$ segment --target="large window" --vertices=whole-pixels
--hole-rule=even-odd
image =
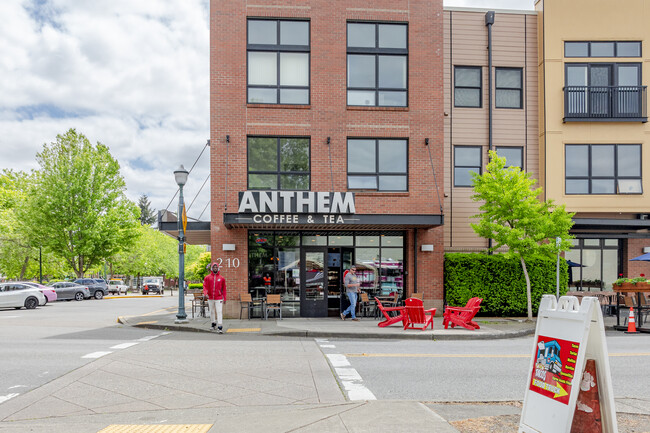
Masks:
[[[480,108],[482,106],[481,95],[481,86],[482,74],[481,67],[467,66],[456,66],[454,69],[454,107]]]
[[[403,139],[348,139],[347,159],[348,163],[348,189],[365,189],[383,191],[406,191],[408,187],[408,151],[407,140]]]
[[[523,107],[523,91],[522,68],[495,68],[495,108],[508,108],[519,109]]]
[[[573,290],[598,291],[611,289],[613,283],[618,278],[619,270],[619,254],[620,248],[618,239],[573,239],[573,248],[565,253],[565,257],[569,262],[569,290]]]
[[[310,142],[308,138],[275,137],[248,137],[248,189],[275,190],[310,190]]]
[[[566,194],[642,194],[641,174],[641,146],[637,144],[624,144],[612,145],[601,144],[595,145],[583,144],[579,145],[571,144],[565,147],[565,168]]]
[[[481,146],[454,146],[454,186],[459,187],[472,187],[471,171],[481,175]]]
[[[512,167],[510,166],[518,167],[523,170],[523,147],[513,147],[497,146],[496,151],[498,156],[506,158],[506,163],[505,167]]]
[[[641,57],[641,42],[637,41],[570,41],[565,43],[565,57]]]
[[[248,91],[247,102],[252,103],[279,104],[309,104],[310,62],[310,25],[308,21],[299,21],[256,19],[248,19],[248,42],[247,46],[248,64]]]
[[[408,49],[407,24],[401,24],[348,22],[347,27],[347,104],[353,106],[392,106],[403,107],[407,106]]]

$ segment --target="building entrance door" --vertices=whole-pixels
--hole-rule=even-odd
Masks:
[[[327,317],[328,295],[327,278],[328,274],[327,257],[328,252],[326,247],[304,247],[301,249],[300,272],[300,308],[302,317]]]

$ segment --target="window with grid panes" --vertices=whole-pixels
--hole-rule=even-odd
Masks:
[[[310,142],[308,138],[285,137],[248,137],[248,189],[255,190],[310,190]]]
[[[348,164],[348,189],[364,189],[382,191],[408,191],[408,157],[407,140],[403,139],[348,139],[348,148],[347,152]]]

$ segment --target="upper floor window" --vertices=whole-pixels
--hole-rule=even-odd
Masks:
[[[565,42],[565,57],[641,57],[641,42],[637,41],[573,41],[569,42]]]
[[[308,138],[281,137],[248,137],[248,189],[279,190],[310,190],[310,142]]]
[[[366,189],[382,191],[408,191],[408,151],[407,140],[403,139],[348,139],[347,161],[348,169],[348,189]]]
[[[353,106],[394,106],[403,107],[407,106],[408,49],[407,24],[401,24],[348,22],[347,27],[347,104]]]
[[[637,144],[600,144],[596,145],[584,144],[577,145],[568,143],[565,147],[565,182],[566,194],[642,194],[641,173],[641,146]]]
[[[310,21],[255,19],[248,19],[247,64],[248,83],[247,92],[247,103],[282,104],[310,104],[309,92],[310,78]]]
[[[481,146],[454,146],[454,186],[459,187],[471,187],[472,185],[471,171],[481,175]]]
[[[495,108],[510,108],[519,109],[523,107],[523,82],[522,78],[523,72],[522,68],[495,68]]]
[[[481,67],[469,66],[456,66],[454,69],[454,107],[460,107],[479,108],[482,106],[481,99],[482,89],[481,85],[482,81],[482,72]]]
[[[523,147],[515,147],[507,146],[509,147],[501,146],[497,146],[496,151],[498,156],[506,158],[506,163],[505,167],[518,167],[523,170]]]

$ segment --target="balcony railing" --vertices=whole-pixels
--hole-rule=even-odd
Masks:
[[[634,121],[647,122],[647,107],[646,86],[566,86],[564,90],[564,121]]]

